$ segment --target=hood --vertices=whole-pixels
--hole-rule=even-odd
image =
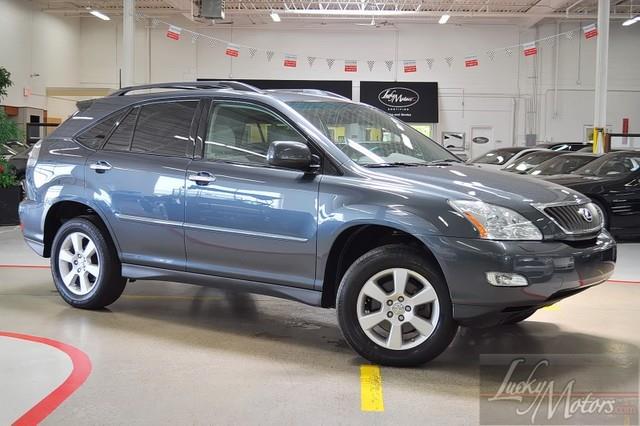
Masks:
[[[561,185],[571,187],[575,185],[587,184],[610,181],[616,179],[612,177],[586,176],[585,175],[567,174],[561,175],[542,176],[538,177],[548,182],[552,182]]]
[[[448,199],[476,199],[499,205],[515,207],[523,203],[527,205],[534,203],[553,203],[585,198],[578,193],[553,183],[524,175],[519,175],[507,172],[496,171],[471,165],[454,163],[450,165],[371,168],[365,169],[370,177],[379,181],[386,181],[403,189],[410,192],[422,192]]]

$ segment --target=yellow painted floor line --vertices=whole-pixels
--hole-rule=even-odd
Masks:
[[[361,411],[375,411],[379,412],[384,411],[384,407],[382,387],[382,379],[379,367],[374,365],[360,365],[360,372],[361,396]]]
[[[554,305],[547,306],[542,308],[542,310],[549,311],[557,311],[561,308],[556,304]]]

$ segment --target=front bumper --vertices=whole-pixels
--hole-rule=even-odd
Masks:
[[[602,231],[595,239],[587,242],[537,241],[495,241],[446,237],[425,237],[424,241],[432,250],[442,269],[451,294],[454,318],[463,325],[486,326],[500,323],[525,312],[531,312],[607,280],[613,274],[616,258],[616,243],[606,231]],[[488,271],[517,273],[526,277],[530,285],[522,287],[495,287],[487,282],[486,275]]]

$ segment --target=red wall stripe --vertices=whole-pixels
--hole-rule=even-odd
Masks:
[[[16,333],[0,331],[0,336],[24,340],[47,345],[55,348],[65,353],[72,361],[73,367],[71,372],[65,381],[34,406],[13,423],[14,426],[23,426],[39,424],[59,406],[84,383],[91,372],[92,366],[89,357],[82,351],[74,347],[58,341],[42,337]]]

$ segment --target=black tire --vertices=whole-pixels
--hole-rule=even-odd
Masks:
[[[127,280],[121,276],[121,266],[115,248],[107,231],[98,219],[91,216],[80,216],[65,222],[58,231],[53,241],[51,255],[51,267],[54,283],[61,297],[71,306],[83,309],[101,309],[115,302],[121,295],[125,287]],[[66,237],[75,232],[80,232],[89,237],[96,247],[95,255],[99,261],[99,277],[92,283],[93,287],[87,294],[79,295],[70,290],[64,282],[59,264],[59,258],[62,245]]]
[[[521,322],[527,319],[533,315],[536,311],[536,310],[532,311],[529,311],[515,315],[502,323],[502,325],[513,325]]]
[[[439,271],[420,251],[404,245],[395,244],[379,247],[368,252],[359,258],[348,268],[341,281],[338,291],[336,305],[339,325],[348,344],[359,354],[370,361],[382,365],[403,367],[416,366],[426,363],[442,353],[449,345],[455,336],[458,326],[453,317],[451,300],[446,283]],[[405,268],[416,272],[426,279],[435,291],[439,302],[439,312],[437,325],[427,339],[418,345],[409,349],[397,350],[385,348],[366,335],[358,320],[358,298],[360,291],[367,281],[376,274],[391,268]]]

